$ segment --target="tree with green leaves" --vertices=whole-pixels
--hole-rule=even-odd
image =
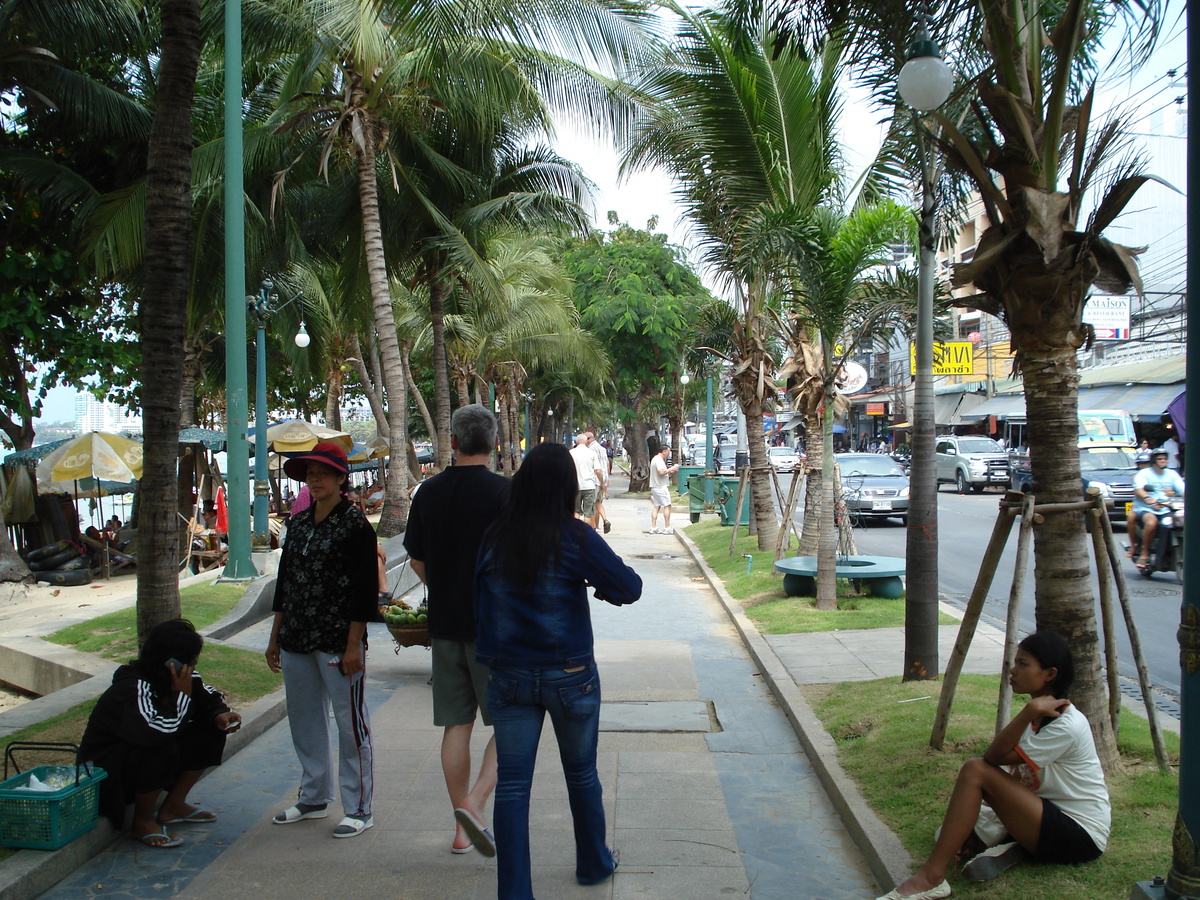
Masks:
[[[782,362],[776,354],[780,340],[769,307],[779,295],[770,243],[760,243],[763,217],[777,217],[783,210],[802,215],[831,197],[839,184],[840,158],[833,131],[839,105],[837,86],[840,46],[833,40],[807,57],[777,54],[769,36],[767,16],[742,25],[720,10],[691,11],[673,4],[671,8],[682,22],[663,62],[649,71],[638,85],[646,98],[645,113],[625,158],[625,167],[662,166],[675,175],[679,196],[698,235],[706,264],[725,284],[737,315],[729,342],[732,388],[752,433],[749,445],[751,494],[761,550],[774,550],[777,524],[767,451],[758,424],[779,388],[776,376]]]
[[[563,267],[575,281],[574,298],[584,326],[601,341],[613,363],[620,420],[625,429],[624,445],[630,464],[630,491],[647,490],[649,475],[649,459],[646,446],[647,424],[644,409],[648,399],[679,380],[697,308],[713,298],[687,263],[683,250],[668,243],[666,235],[652,232],[653,222],[643,231],[622,223],[611,233],[594,232],[588,240],[568,243],[563,252]]]
[[[947,167],[979,194],[989,221],[970,261],[955,266],[953,284],[975,292],[956,301],[998,316],[1009,326],[1015,366],[1024,380],[1034,492],[1041,503],[1078,500],[1080,473],[1076,448],[1079,373],[1076,352],[1094,338],[1082,315],[1092,288],[1118,294],[1140,288],[1135,251],[1103,236],[1149,177],[1142,163],[1125,155],[1119,114],[1098,122],[1092,117],[1099,46],[1119,46],[1134,69],[1149,56],[1165,13],[1159,0],[1121,0],[1101,7],[1087,0],[1047,4],[1025,1],[954,0],[930,22],[933,34],[955,65],[964,113],[960,119],[931,113],[940,131],[931,134]],[[1110,770],[1118,759],[1100,663],[1086,533],[1079,515],[1050,515],[1034,534],[1035,588],[1038,627],[1062,632],[1075,654],[1077,677],[1072,697],[1090,721],[1102,762]],[[918,24],[906,4],[885,0],[848,4],[827,0],[789,0],[773,19],[775,36],[805,57],[811,52],[814,22],[843,38],[859,73],[884,109],[897,109],[896,77]],[[747,20],[759,19],[761,0],[738,0],[736,7]],[[1084,198],[1095,185],[1102,189],[1090,215],[1084,217]]]

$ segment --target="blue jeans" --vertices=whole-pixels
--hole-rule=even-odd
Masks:
[[[598,673],[594,663],[572,673],[560,669],[491,669],[487,695],[497,747],[498,777],[493,816],[497,850],[498,900],[533,900],[530,857],[529,820],[530,795],[538,745],[545,715],[549,713],[557,739],[573,818],[576,847],[576,879],[583,884],[595,884],[609,877],[617,866],[613,855],[605,843],[606,827],[596,763],[601,696]]]

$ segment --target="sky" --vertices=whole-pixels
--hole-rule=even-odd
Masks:
[[[662,171],[640,172],[623,181],[618,179],[619,160],[613,146],[601,143],[568,124],[560,127],[554,144],[560,155],[579,163],[596,187],[592,220],[600,230],[609,230],[607,211],[615,210],[618,220],[643,229],[651,217],[658,217],[657,231],[666,233],[673,243],[691,248],[687,225],[680,220],[680,210],[673,200],[673,181]],[[1176,97],[1185,93],[1186,52],[1181,4],[1173,4],[1175,18],[1168,16],[1164,37],[1154,57],[1132,78],[1109,75],[1103,78],[1097,92],[1097,111],[1122,102],[1138,109],[1137,121],[1147,127],[1154,113],[1170,115]],[[842,141],[850,180],[857,176],[878,149],[885,127],[877,121],[880,114],[870,109],[862,95],[849,90],[842,121]],[[41,421],[73,420],[75,391],[70,388],[50,390]],[[1175,78],[1166,74],[1173,69],[1177,71]]]

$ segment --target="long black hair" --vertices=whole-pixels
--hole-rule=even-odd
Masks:
[[[1073,657],[1066,641],[1059,633],[1051,631],[1038,631],[1028,636],[1019,643],[1018,648],[1033,657],[1043,669],[1057,668],[1057,676],[1048,687],[1054,697],[1067,700],[1074,677]]]
[[[142,647],[139,657],[131,663],[141,676],[154,683],[169,682],[170,674],[167,668],[167,661],[173,659],[185,664],[194,663],[203,648],[204,640],[191,622],[185,619],[173,619],[158,624],[151,631]]]
[[[574,462],[568,450],[562,444],[546,442],[535,446],[524,459],[511,481],[507,501],[486,535],[485,545],[494,554],[494,566],[512,583],[522,586],[531,585],[540,569],[558,555],[565,529],[575,524],[574,514],[578,485]]]

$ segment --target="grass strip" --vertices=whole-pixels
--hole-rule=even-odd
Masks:
[[[999,680],[996,676],[963,675],[959,682],[944,751],[934,751],[927,746],[941,689],[941,681],[898,682],[894,679],[805,686],[801,688],[838,747],[839,762],[859,786],[868,802],[917,860],[923,860],[932,849],[935,829],[940,825],[958,769],[966,759],[983,754],[993,734]],[[1146,720],[1127,712],[1122,716],[1119,743],[1124,771],[1108,779],[1114,819],[1106,853],[1096,861],[1079,866],[1020,865],[991,883],[975,884],[958,878],[956,868],[949,875],[956,896],[1002,900],[1026,895],[1044,900],[1093,900],[1100,897],[1127,897],[1135,881],[1148,880],[1170,867],[1169,849],[1178,801],[1179,777],[1157,772]],[[1179,736],[1166,733],[1167,749],[1178,765]],[[1017,710],[1025,698],[1014,698]]]
[[[781,575],[773,571],[773,554],[758,551],[756,536],[747,535],[740,528],[733,555],[729,553],[730,528],[713,519],[687,525],[687,536],[696,543],[706,562],[721,579],[730,595],[743,603],[746,614],[763,634],[785,634],[904,626],[904,598],[890,599],[858,594],[847,579],[840,579],[838,585],[838,609],[830,611],[816,610],[814,598],[785,596]],[[939,613],[939,625],[955,624],[957,620],[944,613]]]

